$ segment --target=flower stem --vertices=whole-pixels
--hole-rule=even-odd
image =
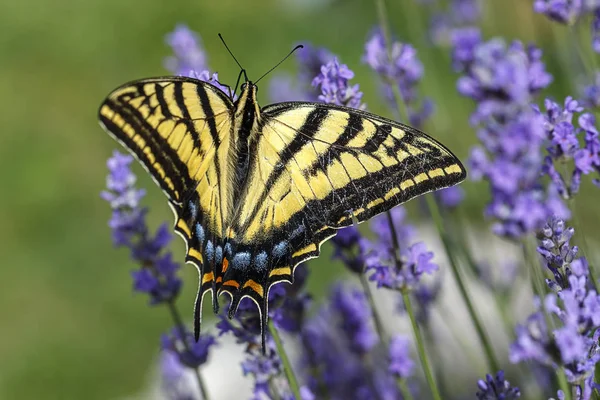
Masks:
[[[367,278],[364,273],[360,273],[359,278],[360,282],[363,288],[372,312],[373,319],[375,328],[382,343],[387,343],[388,339],[387,334],[383,326],[382,321],[375,304],[373,294],[369,284]]]
[[[575,231],[576,232],[581,244],[579,247],[582,251],[583,256],[588,259],[589,269],[589,280],[594,288],[598,293],[598,288],[596,282],[595,275],[597,266],[595,260],[590,258],[591,254],[588,251],[590,248],[587,242],[586,235],[585,235],[581,225],[580,213],[577,210],[575,203],[575,198],[571,197],[568,202],[568,206],[572,213],[572,224]]]
[[[410,301],[408,290],[406,288],[401,291],[405,307],[409,316],[414,334],[418,352],[422,368],[433,395],[434,400],[441,400],[438,387],[433,375],[425,350],[424,341]],[[396,231],[391,214],[388,210],[386,214],[392,238],[392,243],[394,250],[394,260],[396,269],[400,270],[402,267],[402,263],[399,257],[400,247]]]
[[[450,263],[452,273],[467,308],[485,352],[488,363],[488,367],[490,371],[499,371],[499,364],[496,358],[491,344],[478,315],[474,307],[459,269],[456,255],[453,250],[446,232],[443,223],[435,197],[427,194],[426,199],[429,210],[444,246],[445,251]]]
[[[187,341],[187,335],[185,325],[177,308],[173,300],[167,301],[167,305],[176,327],[179,330],[182,340],[185,351],[189,353],[191,350]],[[198,368],[193,368],[200,392],[203,400],[209,400],[208,392],[205,385]]]
[[[563,370],[561,369],[557,369],[556,371],[556,375],[559,385],[560,389],[562,390],[565,395],[565,400],[572,400],[571,391],[565,375]]]
[[[441,400],[441,397],[431,369],[425,349],[424,342],[420,329],[413,310],[408,291],[406,288],[401,291],[405,307],[409,316],[415,338],[417,349],[424,374],[431,390],[434,400]]]
[[[400,386],[400,391],[402,395],[402,399],[405,400],[413,400],[413,397],[405,379],[401,378],[399,378],[398,380],[397,378],[398,384],[399,388]]]
[[[272,319],[268,323],[268,328],[275,342],[276,348],[282,362],[284,371],[289,384],[291,390],[297,400],[301,400],[299,385],[284,347],[283,346],[280,335],[276,328]]]

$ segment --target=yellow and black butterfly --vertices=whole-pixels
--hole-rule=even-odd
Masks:
[[[294,268],[302,262],[318,256],[321,244],[336,234],[336,230],[368,219],[422,194],[459,183],[467,176],[463,165],[448,149],[419,130],[367,112],[335,105],[304,102],[278,103],[261,108],[256,101],[257,86],[246,79],[236,101],[215,86],[199,80],[183,77],[161,77],[135,81],[116,88],[103,102],[99,110],[99,118],[104,129],[136,156],[166,194],[176,217],[175,230],[186,240],[186,261],[194,264],[199,270],[200,284],[195,306],[194,323],[196,339],[199,335],[203,294],[213,292],[213,308],[218,312],[218,295],[226,292],[231,298],[229,316],[233,317],[242,298],[249,297],[258,305],[261,317],[264,344],[269,289],[274,283],[293,280]]]

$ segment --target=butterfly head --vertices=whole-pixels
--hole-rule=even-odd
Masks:
[[[236,108],[236,118],[241,118],[242,122],[242,126],[253,126],[260,115],[260,108],[257,101],[257,94],[258,88],[252,81],[246,80],[241,86],[241,92],[235,104]]]

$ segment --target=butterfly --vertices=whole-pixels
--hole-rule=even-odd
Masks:
[[[225,293],[230,296],[229,318],[233,318],[241,300],[247,297],[255,302],[259,310],[264,348],[268,308],[269,288],[279,282],[292,282],[295,267],[304,261],[319,256],[321,244],[335,235],[337,230],[366,220],[424,193],[458,184],[467,177],[464,166],[446,147],[417,129],[364,111],[331,104],[300,102],[277,103],[261,108],[257,101],[257,86],[246,78],[237,101],[210,83],[186,77],[159,77],[130,82],[112,91],[99,107],[99,119],[103,128],[135,156],[164,192],[175,215],[174,229],[186,242],[186,261],[197,266],[200,282],[194,310],[194,330],[197,341],[200,330],[202,302],[205,293],[211,291],[214,312],[219,310],[219,295]]]

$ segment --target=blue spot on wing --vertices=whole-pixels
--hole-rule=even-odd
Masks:
[[[279,258],[283,257],[286,255],[288,248],[288,242],[287,240],[283,240],[273,247],[272,253],[274,257]]]
[[[196,236],[198,240],[198,242],[202,245],[204,241],[204,230],[200,223],[196,223],[195,230]]]
[[[217,246],[215,251],[216,263],[217,265],[221,265],[223,261],[223,251],[221,246]]]
[[[191,201],[190,201],[188,205],[190,210],[190,213],[193,219],[197,218],[198,208],[195,202]]]
[[[206,244],[205,252],[206,258],[208,263],[212,263],[215,255],[215,253],[213,244],[209,239]]]
[[[232,247],[230,243],[226,243],[224,247],[224,252],[225,256],[229,259],[231,259],[232,255]]]
[[[232,268],[239,270],[243,270],[247,269],[250,265],[251,257],[250,253],[246,252],[238,252],[240,253],[236,253],[233,257],[232,264]]]
[[[266,252],[262,250],[255,258],[254,263],[257,270],[262,271],[266,269],[267,268],[267,264],[268,256]]]

